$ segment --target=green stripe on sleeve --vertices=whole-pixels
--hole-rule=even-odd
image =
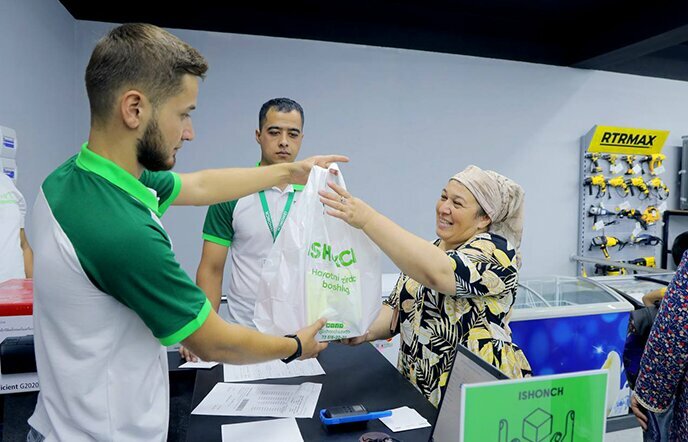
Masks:
[[[238,200],[225,202],[209,206],[208,209],[202,231],[203,235],[203,239],[223,246],[230,247],[232,241],[234,236],[233,221],[233,212]]]
[[[175,201],[181,190],[181,185],[182,185],[180,176],[177,173],[171,172],[174,182],[172,191],[170,195],[159,207],[160,216],[162,216],[172,203]]]
[[[171,335],[166,337],[160,338],[160,341],[163,346],[169,346],[182,341],[199,329],[203,324],[211,312],[212,308],[210,301],[206,298],[205,302],[202,307],[196,318],[195,318],[189,322],[179,330]]]
[[[221,238],[208,234],[203,233],[202,238],[206,241],[208,241],[222,246],[229,247],[230,247],[232,241]]]

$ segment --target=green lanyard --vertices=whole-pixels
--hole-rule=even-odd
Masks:
[[[263,211],[266,221],[274,242],[279,234],[286,220],[287,216],[292,204],[294,197],[295,191],[291,192],[289,195],[282,214],[276,231],[274,230],[271,213],[267,203],[264,191],[260,191],[259,194]]]

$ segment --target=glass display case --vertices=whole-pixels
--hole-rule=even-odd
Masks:
[[[525,278],[520,281],[510,323],[513,341],[524,350],[535,375],[557,374],[604,368],[609,370],[608,402],[607,411],[609,416],[625,415],[628,411],[630,392],[623,372],[622,357],[630,312],[634,309],[633,305],[613,290],[595,281],[580,277],[549,276],[537,278]]]
[[[639,306],[642,306],[642,297],[647,293],[654,290],[666,287],[674,276],[674,272],[669,272],[665,273],[655,273],[639,275],[607,276],[603,276],[589,277],[589,279],[621,293],[632,299],[632,302]]]

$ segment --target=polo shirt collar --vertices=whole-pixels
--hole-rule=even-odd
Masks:
[[[158,199],[147,187],[131,174],[113,162],[99,155],[88,149],[88,142],[85,142],[82,146],[81,150],[76,159],[76,164],[80,168],[98,175],[102,177],[127,193],[159,216],[159,210]]]

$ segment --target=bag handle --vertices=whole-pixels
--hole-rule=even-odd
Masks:
[[[326,179],[321,181],[322,188],[317,190],[332,191],[327,184],[333,182],[347,190],[347,187],[342,174],[339,167],[337,163],[333,163],[329,165],[328,169],[322,169],[327,174]],[[337,174],[330,173],[330,170],[334,170],[338,172]]]

